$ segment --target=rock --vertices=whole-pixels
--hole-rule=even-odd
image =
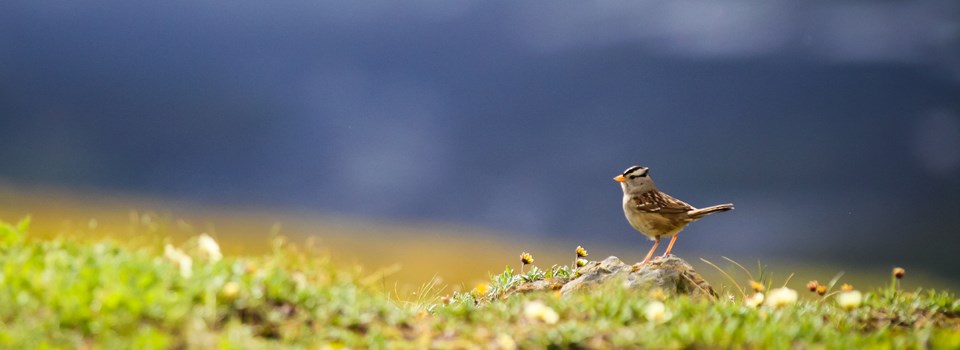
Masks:
[[[483,301],[498,300],[506,300],[514,294],[523,294],[532,292],[551,291],[559,291],[570,279],[553,278],[546,279],[522,283],[505,291],[501,294],[484,296]]]
[[[659,288],[667,295],[688,295],[694,298],[706,297],[712,299],[718,295],[714,290],[690,264],[678,257],[671,255],[664,258],[651,261],[651,263],[635,268],[631,265],[626,264],[616,257],[612,256],[598,262],[594,260],[578,270],[578,277],[564,284],[560,291],[563,295],[580,289],[604,284],[610,281],[623,281],[624,287],[651,290]]]
[[[556,290],[561,289],[566,281],[559,279],[545,279],[526,283],[522,284],[516,288],[515,292],[522,293],[537,291]]]
[[[702,298],[715,299],[718,295],[713,289],[689,263],[678,257],[671,255],[664,258],[654,260],[650,263],[636,268],[623,262],[615,256],[611,256],[601,261],[592,261],[578,269],[576,277],[569,279],[549,279],[524,283],[501,295],[499,299],[504,299],[515,293],[525,293],[541,291],[553,291],[558,290],[565,295],[585,288],[589,288],[609,283],[622,283],[622,287],[631,289],[652,290],[659,288],[666,295],[687,295],[693,298]]]

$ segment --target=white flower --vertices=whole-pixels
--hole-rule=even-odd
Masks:
[[[672,314],[668,311],[663,303],[659,301],[651,301],[644,309],[644,313],[648,321],[655,323],[661,323],[665,322],[671,318]]]
[[[755,308],[761,305],[764,301],[765,297],[763,293],[757,292],[751,296],[744,299],[744,304],[752,308]]]
[[[852,290],[854,291],[842,292],[836,296],[836,302],[843,308],[847,310],[851,310],[856,308],[860,306],[862,302],[863,297],[861,292],[856,290]]]
[[[180,268],[180,272],[181,276],[185,278],[189,278],[192,274],[192,258],[185,253],[181,250],[175,247],[170,244],[166,244],[164,248],[164,256],[168,259],[175,263]]]
[[[214,239],[205,233],[198,238],[198,244],[200,252],[209,258],[212,262],[216,262],[220,260],[222,256],[219,245],[217,243]]]
[[[782,287],[770,290],[766,297],[765,306],[777,308],[789,305],[796,303],[799,294],[794,290],[786,287]]]
[[[164,247],[164,257],[172,261],[178,262],[181,255],[185,255],[182,251],[172,245],[168,243]]]
[[[559,315],[553,309],[546,305],[541,301],[532,301],[534,302],[529,302],[524,305],[524,315],[527,319],[539,321],[549,324],[554,324],[559,320]]]
[[[295,283],[298,290],[303,289],[308,285],[308,281],[307,280],[306,275],[300,272],[296,272],[292,274],[291,278],[294,282]]]

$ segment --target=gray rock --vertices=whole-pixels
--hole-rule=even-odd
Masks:
[[[623,283],[623,287],[650,290],[660,288],[666,295],[688,295],[694,298],[706,297],[712,299],[718,295],[713,289],[692,266],[682,259],[671,255],[664,258],[655,260],[638,268],[624,263],[616,257],[611,256],[601,261],[593,261],[578,270],[578,277],[564,284],[561,290],[561,294],[567,294],[580,289],[596,286],[615,281]]]
[[[601,261],[592,261],[578,269],[575,277],[568,279],[554,278],[523,283],[484,301],[495,299],[503,300],[508,298],[514,294],[521,293],[541,292],[558,290],[564,295],[583,289],[611,283],[621,283],[623,288],[646,290],[654,290],[658,288],[666,295],[687,295],[693,298],[702,298],[715,299],[718,295],[713,289],[692,266],[682,259],[671,255],[665,258],[654,260],[649,264],[638,267],[626,264],[616,257],[611,256]]]

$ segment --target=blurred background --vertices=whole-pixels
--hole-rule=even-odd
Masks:
[[[517,262],[520,250],[532,252],[541,266],[570,262],[576,245],[585,245],[594,259],[615,254],[629,261],[639,260],[652,243],[631,229],[622,215],[620,186],[610,179],[632,164],[646,165],[662,190],[696,206],[733,202],[737,210],[694,223],[683,232],[674,253],[705,267],[695,258],[728,256],[749,265],[758,260],[780,267],[823,265],[823,280],[840,270],[873,271],[881,281],[895,264],[929,275],[937,283],[956,286],[960,275],[955,259],[960,232],[960,3],[951,0],[910,2],[815,1],[659,2],[655,1],[539,2],[436,0],[401,3],[390,1],[40,1],[6,1],[0,4],[0,218],[8,222],[32,213],[38,234],[173,235],[175,231],[212,232],[230,251],[255,253],[266,249],[272,231],[298,239],[313,237],[339,259],[390,271],[405,281],[426,281],[436,273],[453,283],[469,283]]]

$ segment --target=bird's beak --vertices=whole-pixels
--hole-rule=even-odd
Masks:
[[[613,180],[619,182],[625,182],[626,180],[623,175],[619,175],[615,177],[614,176]]]

